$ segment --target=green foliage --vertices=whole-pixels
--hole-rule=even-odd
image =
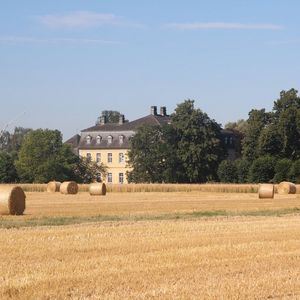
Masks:
[[[0,183],[12,183],[17,181],[18,179],[17,171],[16,170],[14,164],[14,159],[13,155],[3,151],[1,151],[0,154]]]
[[[249,177],[249,181],[255,183],[272,182],[275,174],[275,168],[274,168],[276,161],[275,159],[269,156],[263,156],[265,157],[260,157],[255,160],[252,164],[250,168]]]
[[[244,159],[239,159],[235,161],[236,166],[237,170],[237,173],[238,183],[247,183],[249,178],[249,172],[251,165],[251,164],[248,160]]]
[[[289,175],[290,177],[291,170],[293,163],[290,159],[284,158],[285,159],[278,160],[275,166],[275,173],[274,182],[278,183],[289,180]]]
[[[177,175],[176,168],[176,161],[174,149],[172,147],[174,137],[172,129],[170,125],[163,126],[141,126],[131,141],[131,149],[128,154],[128,165],[134,169],[128,173],[128,178],[129,182],[134,182],[139,183],[143,182],[147,183],[176,182]]]
[[[260,110],[251,110],[249,113],[249,117],[247,121],[247,127],[245,132],[245,136],[242,142],[242,150],[243,158],[248,159],[246,160],[252,161],[257,158],[259,157],[258,142],[258,137],[259,137],[262,130],[266,125],[269,121],[270,116],[269,115],[269,114],[265,112],[265,108]]]
[[[281,155],[281,153],[283,145],[281,136],[277,129],[277,128],[278,127],[273,124],[271,124],[262,129],[262,130],[258,139],[258,152],[259,156],[271,155],[272,156],[277,156],[277,157]]]
[[[238,176],[237,167],[235,162],[230,160],[223,160],[220,164],[218,168],[218,175],[220,182],[227,183],[237,183],[238,181]]]
[[[247,130],[248,124],[246,120],[242,119],[239,120],[235,122],[229,122],[225,124],[225,129],[230,130],[235,130],[245,135]]]
[[[290,180],[298,184],[300,184],[300,159],[295,161],[294,161],[292,166],[290,170],[289,176]]]
[[[194,109],[194,100],[187,100],[178,105],[172,118],[172,122],[171,123],[175,131],[177,138],[177,155],[178,159],[181,163],[183,170],[183,177],[185,177],[185,182],[196,183],[209,181],[217,179],[217,171],[220,161],[224,159],[225,155],[225,150],[221,140],[221,127],[213,120],[209,118],[207,114],[198,109]]]
[[[221,140],[221,129],[219,125],[199,109],[194,109],[194,101],[188,100],[177,106],[176,112],[172,117],[171,125],[159,126],[141,126],[131,141],[131,149],[129,152],[129,165],[134,169],[128,173],[128,178],[130,182],[186,182],[195,183],[204,182],[217,179],[217,170],[219,162],[224,158],[225,152]]]
[[[103,166],[99,166],[99,169],[91,166],[81,158],[80,158],[73,153],[69,145],[63,144],[61,133],[57,130],[45,130],[40,129],[29,132],[26,136],[19,152],[19,157],[15,164],[21,181],[29,183],[33,182],[38,183],[44,183],[53,180],[63,181],[68,180],[74,180],[78,182],[85,182],[92,181],[96,176],[96,172],[104,172]]]
[[[119,117],[120,119],[121,113],[119,111],[105,110],[103,110],[101,115],[104,116],[106,116],[106,122],[109,123],[118,123],[119,121]]]

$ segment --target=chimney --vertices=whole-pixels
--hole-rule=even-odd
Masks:
[[[167,114],[166,107],[164,106],[162,107],[160,107],[160,115],[162,116],[166,116]]]
[[[103,114],[100,118],[100,125],[105,125],[107,122],[107,117],[104,115]]]
[[[121,125],[125,123],[125,117],[122,113],[119,117],[119,125]]]
[[[152,115],[156,116],[157,114],[157,106],[151,106],[151,115]]]

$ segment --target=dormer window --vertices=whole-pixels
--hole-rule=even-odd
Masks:
[[[99,143],[100,145],[102,138],[99,134],[96,139],[98,145]]]
[[[125,136],[121,135],[119,137],[119,143],[122,144],[124,143],[124,137]]]
[[[86,138],[86,142],[87,144],[91,144],[91,136],[87,136]]]
[[[108,136],[107,140],[108,138],[108,144],[111,144],[113,140],[113,138],[110,134],[110,136]]]

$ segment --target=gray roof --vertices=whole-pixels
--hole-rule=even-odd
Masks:
[[[122,124],[114,123],[109,123],[102,125],[96,125],[92,127],[82,130],[82,132],[103,131],[107,131],[111,132],[116,131],[126,131],[131,130],[136,131],[138,127],[142,126],[143,125],[161,125],[166,124],[170,122],[170,117],[168,116],[154,115],[148,115],[148,116],[141,118],[138,119],[131,122],[126,122]]]
[[[170,122],[170,116],[153,115],[149,115],[142,118],[140,118],[131,122],[126,122],[122,124],[114,123],[109,123],[101,125],[99,124],[88,128],[81,131],[81,136],[77,143],[77,145],[73,144],[73,147],[77,147],[80,149],[130,149],[130,139],[135,133],[138,128],[143,125],[150,125],[150,126],[166,124]],[[108,141],[110,136],[112,137],[112,141],[110,144]],[[102,137],[100,143],[97,138],[98,136]],[[120,141],[120,137],[123,137],[123,142]],[[90,138],[90,143],[86,142]]]

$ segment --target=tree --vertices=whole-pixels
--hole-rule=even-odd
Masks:
[[[27,133],[31,131],[31,129],[27,128],[19,127],[15,127],[14,131],[12,134],[5,130],[0,138],[0,150],[2,150],[8,152],[18,152]]]
[[[249,181],[255,183],[269,182],[273,181],[273,180],[275,173],[275,168],[274,168],[276,161],[275,159],[269,156],[263,156],[265,157],[260,157],[255,160],[252,164],[250,168],[249,177]]]
[[[0,183],[13,183],[17,181],[18,179],[17,173],[16,169],[14,165],[14,159],[13,155],[3,151],[1,151],[0,154]]]
[[[119,111],[105,110],[103,110],[101,115],[106,117],[106,122],[109,123],[118,123],[121,115],[122,115]]]
[[[235,162],[230,160],[223,160],[220,164],[218,168],[218,175],[220,182],[227,183],[236,183],[238,182],[238,178],[237,167]]]
[[[176,165],[177,161],[174,156],[176,154],[173,149],[174,142],[172,140],[174,136],[170,125],[160,126],[150,126],[145,125],[140,127],[131,141],[131,148],[128,154],[128,163],[132,170],[128,174],[128,178],[129,182],[159,182],[157,183],[166,182],[177,182],[177,176]]]
[[[248,160],[244,159],[239,159],[235,161],[236,167],[237,169],[238,183],[244,183],[248,182],[249,176],[249,170],[251,166],[251,164]]]
[[[249,113],[249,117],[247,121],[248,126],[247,127],[245,132],[245,136],[242,142],[242,150],[243,158],[252,161],[257,158],[259,157],[258,142],[258,136],[259,138],[261,132],[265,126],[269,123],[270,115],[271,114],[266,113],[264,108],[260,110],[251,110]]]
[[[230,122],[226,123],[224,128],[228,130],[234,130],[239,132],[243,134],[241,135],[245,135],[245,134],[247,130],[248,125],[247,121],[243,119],[239,119],[238,121],[234,122]]]
[[[171,122],[178,140],[177,149],[177,156],[183,169],[185,180],[186,182],[195,183],[204,182],[217,179],[217,169],[220,162],[225,156],[225,150],[221,138],[221,127],[213,120],[209,118],[207,114],[198,109],[194,109],[194,100],[187,100],[177,106],[175,113],[171,118]]]
[[[300,159],[295,161],[294,161],[289,173],[289,179],[294,182],[298,184],[300,183]]]
[[[283,181],[289,180],[290,173],[293,163],[290,159],[284,158],[285,159],[278,160],[275,166],[275,173],[274,182],[279,183]]]
[[[92,180],[89,165],[83,162],[83,159],[75,155],[71,150],[70,146],[62,143],[62,134],[57,130],[45,130],[39,129],[29,132],[26,136],[19,152],[19,157],[15,164],[21,181],[31,183],[31,182],[42,183],[52,180],[64,181],[67,180],[75,180],[79,182],[85,182],[89,180]],[[94,171],[97,172],[101,171],[102,166],[98,166],[101,169]]]
[[[268,155],[279,157],[282,153],[282,149],[283,145],[281,136],[275,124],[271,124],[262,129],[262,130],[258,139],[258,147],[257,151],[259,155],[259,156],[263,156]]]

